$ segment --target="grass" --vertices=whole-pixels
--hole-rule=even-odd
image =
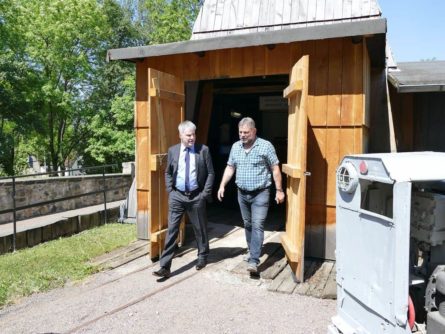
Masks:
[[[37,292],[41,292],[62,286],[70,281],[79,281],[100,269],[87,263],[90,260],[119,247],[127,245],[136,238],[135,224],[107,224],[69,237],[47,242],[31,248],[20,250],[14,253],[5,254],[0,256],[0,307],[10,304],[20,298]]]

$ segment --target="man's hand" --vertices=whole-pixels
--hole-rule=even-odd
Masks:
[[[277,204],[283,203],[285,198],[285,194],[284,191],[276,191],[276,193],[275,200]]]
[[[218,190],[217,196],[219,201],[223,201],[222,200],[224,196],[224,191],[225,191],[224,187],[220,187]]]

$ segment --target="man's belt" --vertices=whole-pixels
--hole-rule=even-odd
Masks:
[[[258,193],[265,190],[271,188],[269,187],[264,187],[266,188],[261,188],[253,190],[245,190],[241,188],[238,188],[238,190],[242,193],[247,194],[251,194]]]
[[[199,188],[196,189],[191,191],[185,192],[187,191],[182,191],[176,188],[174,188],[174,190],[180,193],[185,196],[190,197],[194,197],[200,193],[200,192]]]

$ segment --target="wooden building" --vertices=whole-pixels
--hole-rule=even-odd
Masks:
[[[167,197],[164,186],[165,155],[169,146],[178,142],[177,124],[185,118],[195,121],[198,128],[198,141],[206,143],[210,146],[217,173],[215,187],[219,184],[230,146],[237,138],[237,124],[239,117],[250,116],[256,120],[259,135],[269,140],[275,145],[287,180],[286,227],[282,240],[288,259],[298,279],[302,279],[304,256],[335,259],[335,183],[336,167],[343,156],[348,154],[388,150],[388,140],[382,142],[381,137],[389,137],[385,99],[379,98],[385,91],[385,63],[386,23],[375,0],[252,1],[242,0],[206,0],[194,24],[192,40],[168,44],[109,50],[107,59],[133,61],[136,66],[136,85],[135,122],[137,148],[136,163],[138,221],[149,224],[151,233],[151,257],[156,257],[161,250],[167,224]],[[371,126],[374,120],[380,129]]]
[[[390,85],[390,100],[394,122],[394,140],[396,150],[401,152],[412,151],[438,151],[445,152],[445,133],[443,130],[445,127],[445,61],[421,61],[419,62],[404,62],[398,63],[395,67],[390,69],[388,77]]]

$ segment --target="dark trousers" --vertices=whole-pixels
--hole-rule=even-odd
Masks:
[[[178,191],[174,190],[169,195],[169,205],[168,228],[167,238],[166,238],[163,252],[160,259],[160,266],[165,268],[170,269],[175,249],[176,241],[178,236],[181,219],[186,211],[192,225],[194,232],[198,250],[198,258],[206,260],[209,252],[209,244],[207,230],[206,200],[199,193],[194,197],[185,196]]]

